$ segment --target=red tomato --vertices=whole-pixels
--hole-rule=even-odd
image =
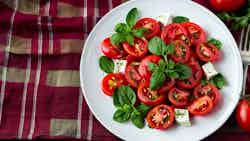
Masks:
[[[193,60],[191,60],[188,64],[188,65],[192,70],[192,75],[187,79],[183,80],[179,80],[178,79],[177,84],[180,88],[187,89],[191,89],[198,85],[200,82],[202,78],[202,70],[198,62]]]
[[[173,55],[171,55],[171,57],[175,62],[179,62],[184,63],[188,61],[190,57],[190,49],[184,42],[180,40],[177,40],[172,43],[175,45],[175,51]]]
[[[174,113],[173,108],[172,108],[169,106],[164,104],[160,104],[162,105],[159,105],[150,110],[148,114],[147,115],[146,119],[149,126],[149,127],[157,129],[159,129],[163,130],[168,128],[172,126],[174,122]]]
[[[121,58],[125,56],[125,52],[123,50],[112,44],[110,38],[107,38],[103,40],[101,45],[101,49],[104,55],[108,57],[113,59],[117,59]]]
[[[101,87],[104,93],[109,96],[112,96],[115,89],[119,87],[123,84],[127,84],[126,80],[123,74],[119,73],[112,73],[108,74],[103,78]]]
[[[179,107],[186,106],[188,104],[189,100],[189,93],[185,91],[175,88],[173,88],[169,91],[168,96],[168,98],[171,103],[175,106]]]
[[[236,110],[236,120],[239,126],[246,131],[250,132],[250,102],[248,100],[244,99],[245,100],[241,100],[238,104]]]
[[[220,54],[219,49],[212,44],[208,44],[210,43],[204,44],[203,43],[199,44],[196,48],[196,53],[199,58],[200,59],[205,62],[206,62],[213,61],[211,62],[218,60],[220,56]]]
[[[201,84],[197,86],[194,90],[194,96],[197,98],[201,97],[205,95],[209,96],[212,100],[215,106],[219,101],[220,101],[221,97],[219,90],[212,84],[208,84],[203,86]]]
[[[125,77],[127,81],[128,81],[130,85],[137,88],[138,87],[140,83],[142,78],[139,73],[138,71],[139,63],[137,62],[131,62],[128,64],[127,65],[125,69]]]
[[[147,105],[151,105],[153,106],[161,104],[165,99],[165,95],[163,94],[161,94],[157,91],[153,91],[149,89],[149,82],[144,82],[140,84],[138,89],[137,92],[138,97],[141,102]]]
[[[186,40],[188,35],[188,34],[185,28],[180,25],[182,24],[177,23],[174,23],[170,24],[164,27],[162,31],[161,36],[162,40],[167,44],[171,43],[174,40]]]
[[[148,50],[148,44],[147,40],[139,38],[135,38],[134,43],[134,45],[132,46],[127,42],[125,42],[122,44],[125,51],[129,54],[136,57],[141,57],[147,54]]]
[[[205,115],[212,111],[212,110],[214,106],[213,102],[211,98],[208,96],[206,95],[197,99],[190,105],[189,104],[188,110],[191,114],[196,115]]]
[[[242,7],[243,7],[246,2],[246,0],[210,0],[210,5],[217,11],[233,11],[238,10]]]
[[[156,55],[148,55],[150,56],[145,57],[141,62],[139,66],[139,72],[142,77],[146,79],[150,79],[151,75],[151,71],[149,71],[148,67],[148,63],[151,62],[151,63],[158,64],[158,63],[161,59],[162,58]]]
[[[157,21],[151,18],[143,18],[138,21],[137,22],[134,27],[135,29],[138,28],[143,27],[149,29],[145,32],[145,36],[148,40],[149,39],[157,35],[160,31],[160,23]]]
[[[182,23],[183,27],[187,30],[189,38],[190,38],[191,42],[191,44],[196,46],[197,45],[206,41],[206,34],[204,30],[198,25],[194,23],[190,22],[186,22]]]
[[[162,94],[166,92],[171,89],[174,85],[175,83],[175,79],[171,78],[168,77],[163,84],[157,91]]]

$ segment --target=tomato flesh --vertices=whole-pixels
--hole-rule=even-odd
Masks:
[[[124,50],[119,48],[111,43],[111,42],[110,38],[107,38],[103,40],[101,45],[101,49],[104,55],[110,58],[115,59],[119,59],[125,56],[125,54]]]
[[[174,113],[173,108],[172,108],[169,106],[164,104],[160,104],[162,105],[159,105],[150,110],[148,114],[147,115],[146,119],[149,126],[152,128],[164,130],[172,126],[174,122]]]
[[[157,21],[151,18],[143,18],[138,21],[137,22],[134,27],[136,29],[142,27],[147,28],[147,30],[144,34],[145,36],[145,38],[149,39],[159,34],[160,30],[160,23]]]
[[[188,61],[190,57],[190,49],[184,42],[180,40],[177,40],[172,43],[175,45],[175,51],[173,55],[171,55],[171,57],[175,62],[179,62],[184,63]]]
[[[213,102],[211,98],[208,96],[206,95],[197,99],[190,105],[189,104],[188,110],[191,114],[196,115],[205,115],[211,112],[214,106]]]
[[[169,91],[168,96],[168,98],[171,103],[175,106],[180,107],[188,105],[189,99],[189,93],[185,91],[175,88],[173,88]]]
[[[218,48],[213,45],[208,43],[209,44],[200,43],[202,44],[199,44],[196,48],[196,53],[200,60],[205,61],[203,62],[207,62],[211,61],[212,62],[218,60],[220,56],[220,52],[219,52]]]
[[[215,106],[220,100],[221,98],[221,96],[218,89],[212,84],[208,83],[210,84],[204,85],[202,86],[201,84],[197,86],[194,90],[194,96],[197,98],[201,97],[205,95],[209,96],[212,100]]]
[[[125,69],[125,77],[127,81],[128,81],[131,86],[137,88],[139,85],[142,79],[142,78],[138,71],[139,63],[137,62],[132,61],[131,63],[130,61],[129,65],[128,63]]]
[[[148,44],[147,40],[138,38],[135,38],[134,40],[134,44],[133,46],[131,45],[127,42],[125,42],[122,44],[124,49],[128,54],[133,56],[136,57],[141,57],[147,54],[148,50]]]
[[[171,89],[175,84],[175,79],[171,78],[167,78],[163,84],[157,91],[162,94],[163,94]]]
[[[182,39],[187,40],[187,36],[188,36],[187,32],[185,28],[180,25],[182,24],[177,23],[173,23],[171,24],[170,24],[164,27],[162,31],[161,36],[162,40],[167,44],[168,44],[175,40],[180,40]]]

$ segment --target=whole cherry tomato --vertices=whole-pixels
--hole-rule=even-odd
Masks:
[[[239,126],[243,129],[249,132],[250,132],[250,101],[249,101],[245,99],[243,100],[241,100],[238,104],[237,108],[236,109],[236,120]]]
[[[246,0],[210,0],[210,5],[217,11],[233,11],[238,10],[245,4]]]

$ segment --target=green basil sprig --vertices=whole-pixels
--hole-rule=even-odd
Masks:
[[[103,71],[107,73],[112,73],[114,70],[114,64],[113,60],[105,56],[101,56],[99,59],[99,66],[101,69]]]
[[[118,23],[115,27],[115,29],[114,29],[116,33],[114,33],[111,37],[111,42],[116,45],[120,44],[119,43],[127,41],[130,45],[133,45],[134,43],[134,37],[136,37],[140,38],[144,36],[145,31],[147,31],[147,28],[142,27],[137,29],[133,29],[133,27],[137,21],[139,17],[139,13],[137,8],[132,8],[128,13],[126,17],[126,23]]]
[[[113,120],[114,120],[121,123],[129,121],[131,118],[132,123],[137,127],[139,128],[143,128],[145,126],[145,122],[144,119],[147,113],[151,108],[151,106],[149,106],[142,104],[136,107],[134,106],[136,99],[136,95],[132,88],[131,88],[128,86],[122,85],[122,86],[116,89],[113,95],[113,103],[117,109],[114,114],[113,116]]]
[[[222,45],[221,41],[218,40],[214,38],[212,38],[208,40],[208,43],[210,43],[217,47],[219,49],[223,48],[222,47]]]
[[[201,85],[207,85],[208,83],[212,83],[213,84],[218,88],[220,89],[224,87],[227,83],[224,77],[220,72],[219,74],[218,74],[214,76],[209,80],[208,80],[205,78],[204,77],[201,81]]]
[[[189,18],[182,16],[177,16],[173,18],[172,21],[174,23],[180,23],[185,22],[189,22]]]

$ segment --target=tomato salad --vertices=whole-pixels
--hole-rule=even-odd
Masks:
[[[129,12],[124,23],[119,23],[114,27],[115,33],[111,36],[103,40],[101,44],[101,50],[104,55],[99,58],[99,65],[102,70],[108,74],[102,80],[101,88],[106,96],[112,96],[114,105],[116,109],[112,119],[121,123],[131,120],[136,127],[141,128],[145,127],[145,119],[149,127],[152,128],[164,130],[170,127],[176,123],[186,126],[191,126],[191,117],[198,116],[203,116],[211,112],[220,102],[222,97],[219,90],[226,84],[225,80],[222,74],[217,72],[213,63],[222,58],[220,50],[222,46],[220,41],[214,38],[207,38],[206,31],[196,23],[191,22],[187,17],[179,16],[173,17],[163,17],[154,19],[149,17],[139,18],[139,13],[137,8],[133,8]]]

